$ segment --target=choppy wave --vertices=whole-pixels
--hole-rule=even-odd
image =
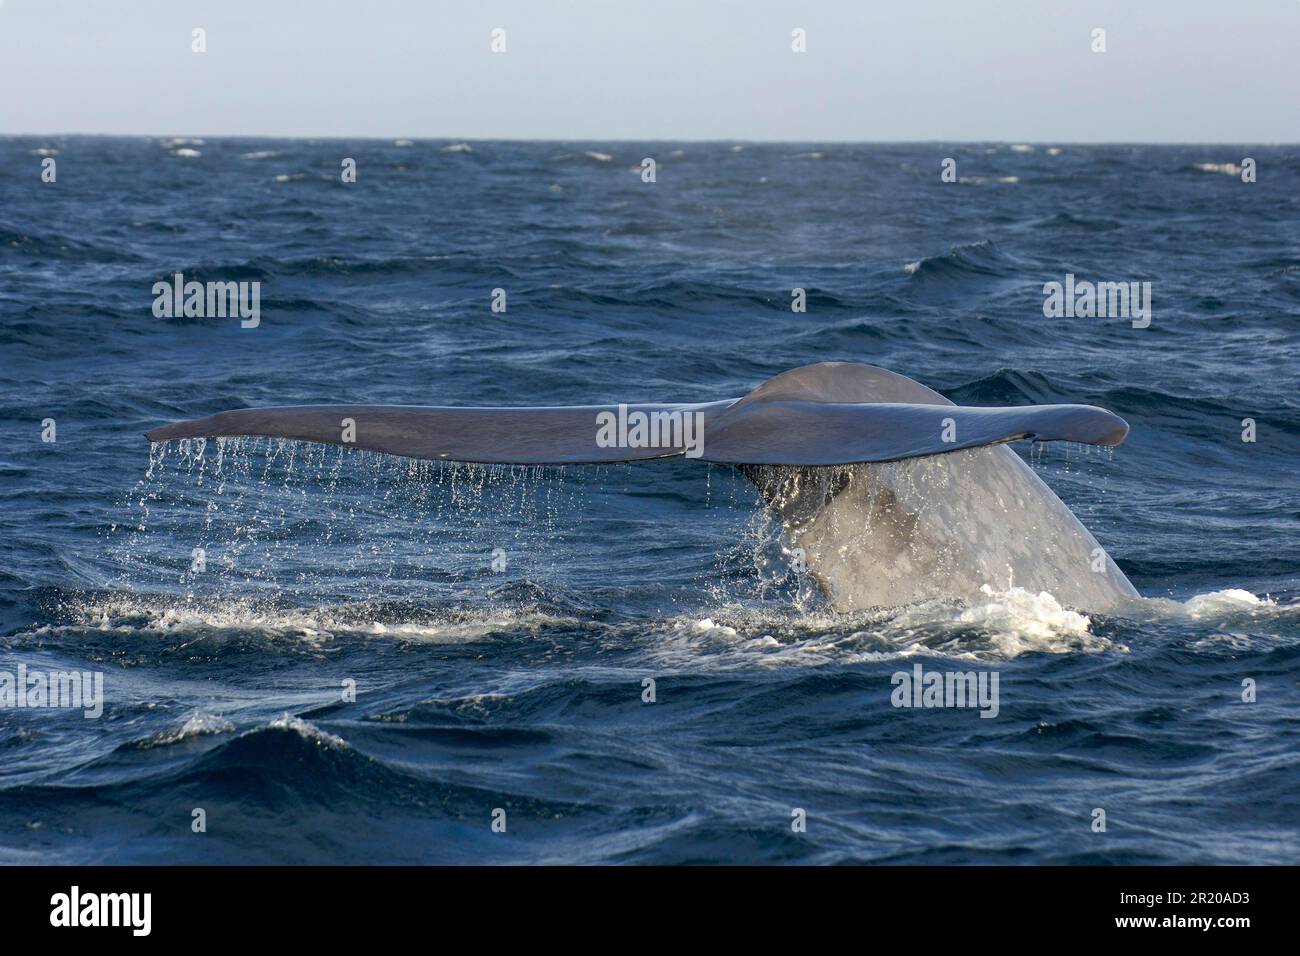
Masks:
[[[1300,472],[1294,224],[1300,160],[1294,147],[1249,146],[1262,175],[1246,189],[1231,180],[1242,158],[1212,147],[967,144],[556,143],[357,141],[358,183],[340,183],[338,141],[0,137],[0,164],[21,170],[57,154],[60,181],[0,176],[0,672],[25,667],[102,673],[105,712],[0,708],[0,860],[7,862],[510,862],[1261,863],[1296,859],[1297,745],[1291,691],[1300,679],[1300,580],[1293,475]],[[914,377],[962,404],[1097,403],[1124,415],[1133,431],[1113,454],[1053,446],[1024,453],[1148,597],[1107,615],[999,586],[969,606],[940,603],[835,616],[792,574],[751,484],[728,470],[680,463],[542,472],[461,469],[266,442],[149,449],[141,433],[163,422],[241,406],[336,402],[491,405],[723,399],[795,365],[833,359],[873,362]],[[1153,325],[1044,318],[1042,284],[1069,274],[1096,280],[1153,280]],[[262,324],[153,318],[150,287],[179,270],[189,278],[262,283]],[[1000,676],[1000,713],[894,707],[891,677],[914,668]],[[651,187],[624,172],[646,155],[671,157],[673,172]],[[1104,841],[1088,827],[1093,806],[1111,813]],[[954,157],[966,185],[941,181],[943,158]],[[808,832],[790,832],[790,808],[808,808]],[[490,832],[493,809],[508,813],[509,836]],[[38,440],[46,417],[57,422],[57,442]],[[207,811],[207,833],[192,832],[194,808]]]
[[[906,264],[904,270],[915,282],[930,283],[954,283],[974,278],[996,276],[1011,276],[1017,271],[1018,265],[1015,258],[1000,250],[990,241],[981,241],[953,247],[946,253],[929,256]]]
[[[205,735],[215,735],[231,733],[235,730],[235,725],[227,719],[200,711],[194,711],[181,724],[167,730],[155,732],[148,737],[130,745],[136,749],[145,749],[168,746]]]

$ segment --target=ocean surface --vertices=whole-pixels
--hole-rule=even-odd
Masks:
[[[0,863],[1300,863],[1300,151],[1296,147],[292,141],[0,138],[0,671],[102,673],[102,716],[71,708],[0,707]],[[739,396],[782,370],[828,359],[874,363],[912,377],[961,404],[1093,403],[1124,416],[1133,431],[1114,453],[1069,446],[1016,447],[1112,554],[1145,599],[1107,616],[992,581],[986,600],[835,615],[789,568],[754,487],[735,471],[684,461],[591,467],[480,469],[268,440],[150,446],[141,433],[160,424],[242,406],[341,402],[490,405],[712,400]],[[154,317],[152,285],[179,272],[187,279],[261,282],[261,320]],[[1044,318],[1044,282],[1151,281],[1151,327],[1116,318]],[[998,673],[1000,710],[893,707],[893,673],[924,669]],[[339,182],[343,158],[356,159],[357,182]],[[791,312],[793,288],[807,289],[807,312]],[[944,158],[956,159],[957,182],[940,181]],[[1236,169],[1248,155],[1258,164],[1254,184]],[[507,311],[491,311],[492,289],[507,290]],[[642,158],[656,159],[656,182],[641,180]],[[57,182],[41,182],[44,158],[56,160]]]

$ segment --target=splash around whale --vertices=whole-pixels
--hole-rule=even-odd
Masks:
[[[1062,604],[1082,610],[1107,611],[1139,596],[1135,589],[1087,529],[1006,443],[1019,440],[1064,441],[1115,447],[1126,438],[1128,425],[1110,411],[1087,405],[959,407],[924,385],[880,367],[834,362],[804,366],[776,375],[741,398],[703,403],[495,408],[362,405],[287,406],[235,410],[155,428],[145,435],[151,441],[257,436],[341,445],[412,458],[487,464],[571,464],[686,459],[734,466],[750,479],[782,522],[785,541],[836,610],[849,611],[939,599],[978,601],[985,585],[1049,592]]]

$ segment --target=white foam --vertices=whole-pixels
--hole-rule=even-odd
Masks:
[[[1241,649],[1262,645],[1291,644],[1297,640],[1300,627],[1300,602],[1280,603],[1268,597],[1260,597],[1241,588],[1228,588],[1197,595],[1183,601],[1166,598],[1147,598],[1138,600],[1125,610],[1124,616],[1138,622],[1170,622],[1193,627],[1203,635],[1190,643],[1191,648],[1208,650],[1223,646]]]
[[[1262,599],[1247,590],[1232,588],[1194,596],[1183,603],[1187,613],[1194,618],[1206,617],[1243,610],[1249,610],[1278,607],[1275,601]]]
[[[179,597],[139,597],[123,595],[62,605],[69,622],[59,625],[44,625],[26,632],[34,636],[70,635],[87,629],[127,636],[168,636],[181,633],[196,639],[204,635],[254,635],[270,640],[300,641],[314,647],[342,637],[376,637],[434,644],[459,644],[479,640],[505,631],[536,630],[550,626],[571,626],[579,622],[524,608],[501,607],[451,611],[439,616],[418,615],[417,620],[387,619],[393,614],[367,604],[296,608],[277,607],[263,600],[240,598],[189,600]]]
[[[1194,168],[1202,172],[1217,173],[1236,176],[1242,172],[1242,167],[1234,163],[1229,162],[1227,163],[1202,163],[1194,164]]]
[[[1002,592],[986,585],[981,590],[985,600],[967,606],[953,602],[927,602],[900,609],[880,609],[844,615],[823,611],[801,611],[788,607],[768,611],[742,606],[719,607],[707,617],[685,616],[673,620],[669,630],[639,628],[636,635],[665,666],[698,669],[840,665],[905,658],[925,653],[957,659],[1007,660],[1025,653],[1078,653],[1125,652],[1129,649],[1090,632],[1090,617],[1065,607],[1051,594],[1012,587]]]
[[[969,603],[930,601],[903,608],[880,608],[848,614],[785,605],[768,609],[736,604],[718,607],[706,615],[694,614],[671,619],[670,627],[629,626],[636,638],[666,665],[688,669],[718,669],[836,665],[893,660],[922,654],[977,661],[1005,661],[1024,654],[1129,653],[1129,646],[1094,632],[1092,616],[1064,605],[1051,593],[1010,586],[1004,590],[987,584],[980,588],[981,599]],[[1218,616],[1229,633],[1214,634],[1201,643],[1249,646],[1253,639],[1231,630],[1244,614],[1252,624],[1265,617],[1300,616],[1300,604],[1281,605],[1239,589],[1228,589],[1190,599],[1187,603],[1136,598],[1105,616],[1132,621],[1191,617],[1199,621]]]
[[[980,590],[989,598],[988,603],[968,608],[958,616],[960,623],[976,627],[987,633],[1000,655],[1011,658],[1030,651],[1058,652],[1106,650],[1110,642],[1101,642],[1089,632],[1090,617],[1064,607],[1046,590],[1035,594],[1016,586],[999,593],[986,583]]]
[[[1200,621],[1211,621],[1215,619],[1234,619],[1279,616],[1284,616],[1300,613],[1300,604],[1281,605],[1267,597],[1261,598],[1249,591],[1237,588],[1228,588],[1196,595],[1183,601],[1166,598],[1146,598],[1137,603],[1132,610],[1134,616],[1140,619],[1184,619],[1189,618]]]
[[[286,713],[267,724],[268,729],[287,729],[295,732],[304,739],[320,745],[336,749],[345,749],[349,747],[342,738],[322,730],[307,720]]]
[[[703,632],[718,631],[720,634],[728,636],[736,636],[738,632],[734,628],[724,625],[717,624],[712,618],[707,617],[690,623],[690,628],[697,632]],[[676,622],[673,627],[681,629],[687,625],[683,622]]]
[[[142,745],[147,748],[173,744],[201,735],[229,733],[235,730],[234,724],[219,716],[196,710],[178,727],[154,734]]]

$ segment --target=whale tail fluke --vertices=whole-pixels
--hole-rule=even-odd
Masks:
[[[1137,595],[1132,586],[1074,515],[1005,443],[1021,439],[1118,445],[1128,433],[1127,423],[1104,409],[1079,404],[989,408],[956,406],[930,388],[884,369],[852,363],[820,363],[778,374],[739,399],[700,403],[513,408],[328,405],[242,409],[164,426],[146,433],[150,441],[255,436],[326,443],[421,459],[490,464],[567,464],[633,461],[685,457],[737,466],[756,484],[769,507],[781,517],[787,544],[802,550],[808,570],[837,610],[900,605],[933,598],[977,598],[988,583],[1050,591],[1069,606],[1103,608]]]
[[[1082,405],[1044,405],[988,408],[956,406],[923,385],[883,369],[852,363],[818,363],[775,375],[742,398],[701,403],[487,408],[365,405],[319,405],[240,409],[163,426],[145,433],[150,441],[255,436],[334,444],[413,458],[489,464],[570,464],[650,460],[683,456],[707,462],[743,465],[832,465],[892,461],[1026,439],[1116,445],[1129,431],[1126,422],[1104,409]]]

